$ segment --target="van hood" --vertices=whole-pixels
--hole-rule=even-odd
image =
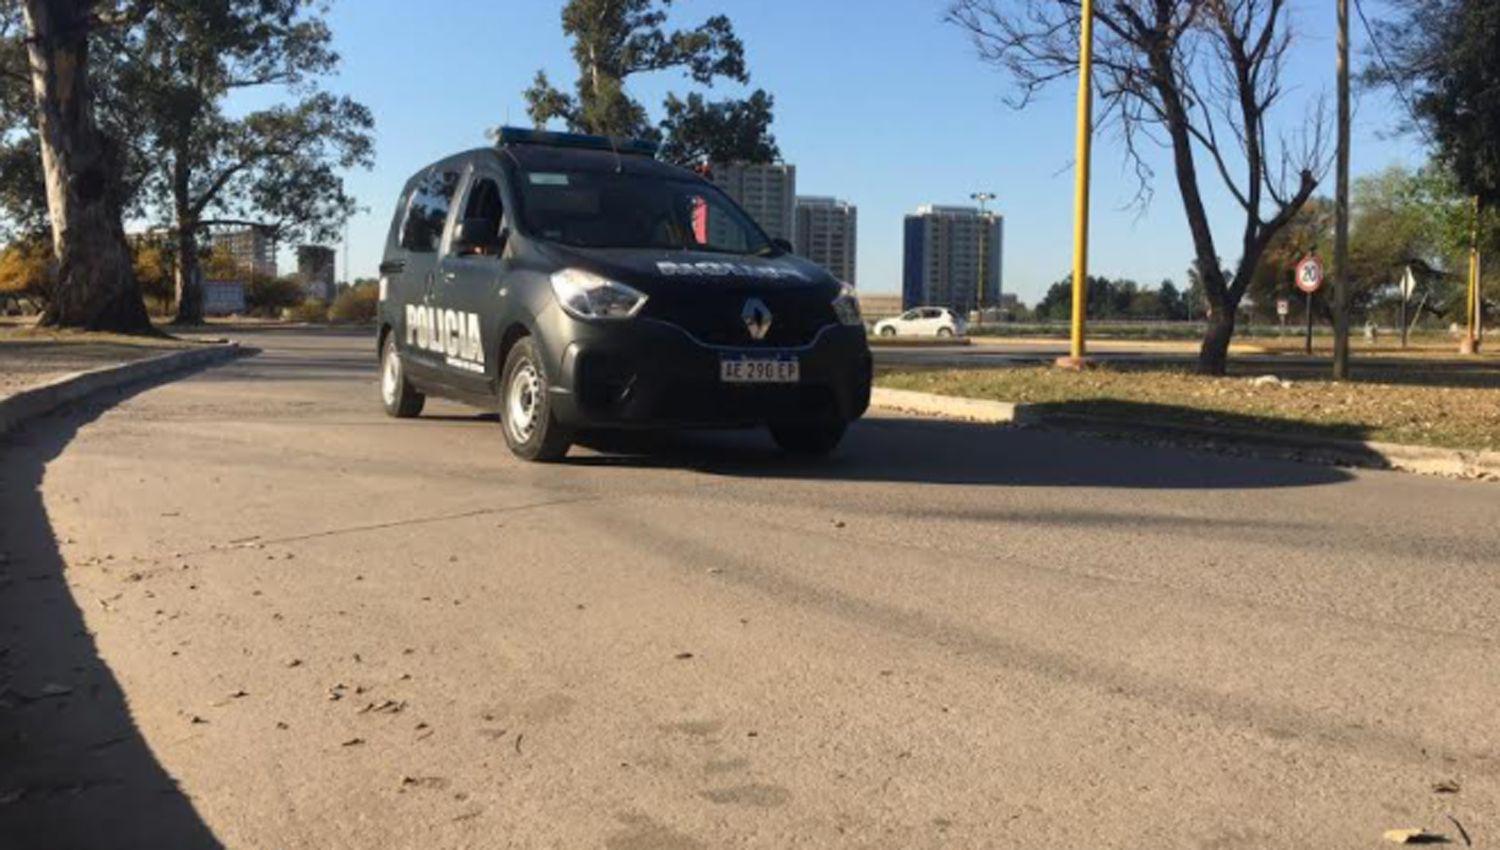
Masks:
[[[790,255],[770,257],[742,256],[706,252],[627,249],[578,249],[552,244],[538,245],[552,268],[577,267],[636,288],[648,296],[639,318],[672,324],[706,345],[739,348],[793,348],[811,344],[821,332],[839,322],[832,305],[841,287],[829,272],[806,260]],[[743,316],[752,306],[768,312],[771,326],[759,336],[751,336]]]
[[[768,257],[697,251],[650,249],[583,249],[538,242],[537,246],[559,267],[574,266],[637,288],[649,295],[665,287],[713,287],[717,289],[746,290],[820,289],[835,292],[839,284],[826,270],[804,259],[788,254]]]

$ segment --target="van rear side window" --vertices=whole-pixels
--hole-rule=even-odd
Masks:
[[[459,172],[432,169],[419,180],[410,197],[401,232],[400,246],[404,249],[416,252],[434,252],[441,240],[459,178]]]

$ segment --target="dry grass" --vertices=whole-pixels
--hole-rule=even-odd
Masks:
[[[878,378],[881,386],[943,394],[1037,404],[1058,412],[1129,417],[1178,424],[1257,429],[1317,436],[1500,451],[1500,388],[1479,386],[1442,386],[1425,381],[1420,367],[1390,383],[1335,383],[1324,380],[1293,380],[1290,385],[1257,385],[1247,376],[1211,378],[1189,373],[1185,368],[1157,366],[1126,369],[1102,368],[1079,373],[1043,367],[1030,368],[893,372]]]

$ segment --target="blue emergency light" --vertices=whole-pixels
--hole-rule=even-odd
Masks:
[[[502,127],[489,132],[490,137],[499,145],[533,145],[607,151],[655,158],[660,148],[657,143],[639,139],[614,139],[604,136],[550,131],[511,127]]]

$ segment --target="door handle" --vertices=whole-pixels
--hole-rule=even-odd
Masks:
[[[444,280],[450,283],[457,279],[457,274],[454,272],[445,272],[443,275]]]

